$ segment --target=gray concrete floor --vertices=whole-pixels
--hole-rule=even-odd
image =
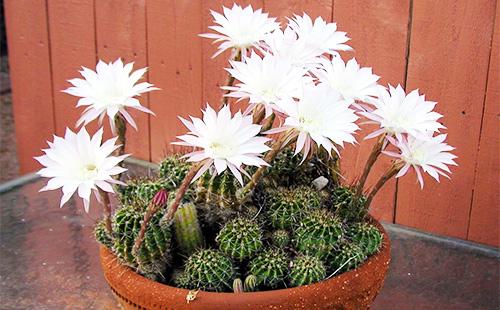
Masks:
[[[37,193],[45,182],[41,180],[35,180],[22,186],[9,189],[4,185],[0,189],[0,309],[118,309],[102,275],[98,257],[98,247],[92,236],[92,227],[99,217],[97,205],[92,206],[89,214],[84,213],[80,202],[73,200],[61,210],[58,206],[60,194],[56,192]],[[438,238],[388,224],[392,247],[392,260],[388,277],[385,284],[371,309],[500,309],[499,270],[500,256],[497,250],[451,239]]]

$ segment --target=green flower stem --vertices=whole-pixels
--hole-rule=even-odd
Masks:
[[[237,49],[233,54],[233,57],[228,60],[230,61],[241,61],[242,54],[241,53],[241,49]],[[227,79],[224,85],[227,86],[232,86],[234,83],[235,79],[229,72],[227,78]],[[225,96],[231,91],[227,90],[226,90],[222,99],[222,106],[227,105],[229,97]]]
[[[134,245],[132,249],[132,254],[136,254],[140,248],[145,237],[146,231],[151,220],[156,213],[162,206],[157,204],[152,201],[151,201],[148,206],[144,215],[143,222],[142,220],[140,231],[138,235],[135,240]]]
[[[404,165],[404,162],[400,161],[395,161],[391,166],[380,178],[371,190],[367,197],[366,208],[370,208],[369,207],[373,199],[386,182],[398,173]]]
[[[103,216],[106,230],[109,235],[109,236],[113,236],[112,224],[111,219],[111,207],[109,195],[108,193],[99,188],[98,191],[99,194],[101,199],[101,203],[103,207]]]
[[[371,170],[378,157],[381,153],[382,152],[385,138],[385,134],[383,134],[379,139],[375,145],[374,145],[365,165],[363,172],[360,178],[356,187],[356,193],[355,197],[357,198],[361,197],[366,181]]]
[[[121,156],[125,153],[126,137],[126,123],[124,117],[119,114],[117,114],[114,119],[117,137],[118,137],[117,142],[120,146],[117,151],[117,156]]]

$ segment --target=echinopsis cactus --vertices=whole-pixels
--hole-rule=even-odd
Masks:
[[[286,230],[280,229],[272,232],[271,237],[270,237],[272,245],[273,245],[279,248],[284,248],[289,245],[290,241],[290,233]]]
[[[177,211],[174,216],[173,226],[174,224],[176,243],[182,253],[188,256],[204,246],[204,238],[198,222],[196,207],[192,204],[183,204]]]
[[[360,248],[357,244],[345,242],[340,244],[340,248],[333,254],[331,259],[328,262],[329,266],[332,271],[338,271],[336,270],[345,271],[355,268],[365,260],[366,256],[361,247]]]
[[[364,220],[368,213],[366,197],[363,196],[357,197],[354,189],[347,186],[339,187],[335,189],[332,195],[333,201],[332,210],[342,218],[349,221],[359,222]]]
[[[314,283],[320,281],[324,279],[326,275],[326,268],[323,262],[318,258],[313,256],[305,255],[300,255],[293,260],[291,264],[289,277],[291,286],[300,286],[309,284]]]
[[[257,223],[251,220],[244,218],[236,218],[225,225],[217,235],[216,240],[219,246],[220,250],[236,260],[248,259],[259,251],[263,246],[262,238],[263,238],[261,229]]]
[[[203,249],[194,253],[186,260],[185,269],[185,273],[189,280],[189,287],[198,288],[209,291],[224,291],[232,288],[232,284],[235,274],[235,270],[231,260],[222,253],[216,250],[208,249]]]
[[[270,248],[262,252],[253,259],[249,264],[249,272],[257,278],[257,283],[265,287],[274,288],[283,284],[284,283],[288,273],[289,259],[288,255],[282,249],[274,249]]]
[[[191,164],[180,158],[180,156],[175,155],[167,157],[160,163],[159,172],[159,177],[164,180],[168,189],[174,189],[180,186],[181,182],[185,177],[189,170],[191,166]]]
[[[382,243],[382,239],[383,237],[381,233],[374,225],[366,223],[356,223],[348,228],[347,232],[347,236],[356,244],[361,248],[366,256],[371,255],[378,251]]]

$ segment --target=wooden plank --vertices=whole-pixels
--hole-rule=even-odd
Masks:
[[[93,3],[85,0],[56,0],[52,1],[48,1],[48,9],[50,40],[50,44],[52,52],[51,59],[51,64],[53,80],[53,89],[55,124],[56,133],[63,136],[66,126],[73,130],[84,108],[75,108],[78,98],[60,91],[72,86],[66,80],[73,78],[82,78],[78,72],[82,66],[90,68],[95,68],[96,55],[95,38],[94,31],[88,31],[93,29],[94,25],[94,7]],[[98,127],[94,124],[87,129],[92,132]]]
[[[419,88],[429,100],[439,101],[436,110],[445,116],[443,122],[447,128],[449,143],[457,148],[455,152],[460,166],[454,169],[451,182],[445,179],[439,185],[429,177],[425,177],[426,185],[422,191],[416,184],[415,174],[411,173],[399,181],[398,204],[396,218],[397,223],[418,228],[427,231],[466,239],[474,178],[474,171],[476,162],[489,56],[495,10],[495,2],[488,0],[466,1],[447,0],[439,1],[422,0],[413,2],[413,13],[408,74],[408,85],[410,89]]]
[[[381,76],[379,83],[383,85],[390,83],[394,85],[400,84],[404,85],[406,66],[406,58],[408,31],[409,9],[410,4],[409,0],[371,1],[334,0],[333,21],[337,23],[338,29],[347,33],[350,38],[349,45],[354,48],[354,52],[342,53],[345,61],[353,57],[363,66],[372,67],[375,74]],[[375,126],[362,125],[362,132],[358,137],[359,145],[349,145],[343,153],[342,168],[348,183],[352,183],[360,176],[375,140],[363,141],[365,135],[375,130]],[[374,200],[370,212],[378,219],[392,222],[394,215],[395,179],[387,183]],[[382,155],[367,180],[367,187],[371,187],[390,165],[390,159]]]
[[[10,73],[13,101],[13,110],[14,114],[18,156],[21,174],[34,171],[40,167],[31,157],[41,155],[40,149],[47,147],[46,141],[51,139],[54,129],[54,125],[50,62],[49,36],[47,27],[46,0],[18,0],[14,1],[4,1],[9,51]]]
[[[150,94],[151,107],[157,115],[151,122],[151,147],[153,161],[159,161],[165,154],[178,150],[169,143],[186,130],[176,116],[179,115],[185,117],[189,114],[199,116],[202,103],[202,63],[201,46],[202,38],[198,37],[202,30],[201,1],[149,0],[147,10],[148,34],[148,51],[150,67],[150,81],[162,89]]]
[[[483,119],[477,162],[472,208],[470,218],[468,234],[468,240],[489,244],[500,248],[499,212],[500,200],[499,190],[500,186],[499,182],[500,170],[498,153],[500,149],[498,136],[500,131],[499,122],[500,106],[500,9],[497,3],[494,32],[489,68],[488,80]]]
[[[106,62],[115,61],[120,56],[124,62],[134,62],[134,69],[145,67],[148,65],[146,23],[146,5],[145,0],[109,0],[107,1],[95,1],[96,22],[97,52],[99,58]],[[135,131],[130,125],[127,129],[127,143],[126,152],[141,159],[150,160],[150,116],[142,112],[132,109],[128,110],[136,122],[139,130]],[[149,95],[145,93],[140,100],[143,106],[149,107]],[[146,74],[143,80],[148,81],[148,75]]]
[[[221,101],[223,93],[220,87],[226,83],[228,76],[227,72],[223,69],[229,67],[228,60],[230,56],[230,51],[227,51],[213,59],[212,57],[217,50],[218,43],[212,44],[213,40],[204,38],[202,41],[202,63],[203,85],[203,104],[209,102],[212,107],[218,107]],[[207,1],[202,1],[202,8],[201,15],[203,23],[201,33],[213,32],[207,28],[214,24],[213,17],[210,13],[210,9],[222,14],[222,6],[232,8],[234,1],[232,0],[209,0]],[[245,7],[250,4],[254,10],[264,7],[263,6],[263,0],[246,0],[237,2],[239,5]],[[238,103],[237,108],[241,107]]]
[[[264,4],[265,10],[270,12],[274,16],[278,17],[284,26],[287,22],[286,17],[293,17],[294,14],[301,15],[305,12],[314,20],[316,17],[320,16],[327,21],[332,21],[332,9],[333,1],[329,0],[285,0],[287,1],[279,0],[264,0]]]

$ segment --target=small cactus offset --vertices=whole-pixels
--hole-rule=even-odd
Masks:
[[[254,275],[249,275],[245,278],[244,285],[244,291],[247,292],[252,292],[257,290],[257,277]]]
[[[356,201],[355,197],[356,195],[354,189],[346,186],[336,188],[333,193],[333,203],[332,210],[341,218],[347,221],[352,222],[358,222],[363,221],[368,213],[366,206],[366,197],[362,196]]]
[[[188,256],[195,252],[198,249],[204,247],[204,239],[198,221],[196,207],[192,204],[184,204],[175,212],[173,225],[174,224],[176,244],[183,254]]]
[[[186,272],[182,270],[177,270],[172,276],[172,280],[176,287],[187,289],[191,289],[190,284],[190,280],[189,276]]]
[[[108,248],[112,248],[113,242],[112,237],[110,236],[106,230],[105,223],[104,221],[100,221],[95,225],[94,230],[94,235],[97,241]]]
[[[219,251],[211,249],[201,249],[189,257],[186,262],[185,268],[185,272],[189,280],[189,287],[193,289],[200,289],[208,291],[226,291],[232,289],[232,280],[235,274],[235,271],[231,260]]]
[[[290,242],[290,235],[288,231],[287,230],[279,229],[281,230],[276,230],[272,232],[270,239],[271,239],[271,244],[279,248],[284,248],[288,246]]]
[[[160,220],[163,215],[163,209],[155,214],[152,218],[145,234],[144,240],[139,250],[134,254],[132,250],[135,240],[139,233],[144,215],[144,210],[139,210],[130,206],[124,206],[116,212],[113,221],[113,229],[115,236],[113,246],[115,252],[124,263],[136,269],[142,274],[150,278],[155,278],[161,275],[170,262],[171,228],[168,224],[161,225]]]
[[[249,264],[249,270],[251,274],[257,277],[257,284],[266,287],[275,288],[284,283],[288,271],[289,261],[287,254],[282,249],[268,249],[255,257]]]
[[[357,244],[363,251],[366,256],[372,255],[378,251],[382,243],[383,234],[377,229],[374,225],[366,223],[355,223],[348,228],[347,232],[347,236],[351,239],[353,243]]]
[[[181,159],[179,155],[174,155],[165,158],[160,164],[159,173],[160,178],[164,180],[167,185],[169,190],[175,189],[179,186],[189,170],[191,166],[191,164],[182,159]]]
[[[262,234],[261,229],[257,223],[247,218],[239,217],[227,223],[220,231],[216,238],[216,242],[218,243],[220,250],[234,259],[240,261],[249,258],[259,251],[263,247]]]
[[[239,278],[237,278],[233,280],[233,286],[232,284],[233,292],[236,293],[242,293],[244,291],[243,284],[242,280]]]
[[[290,285],[295,287],[309,284],[321,281],[326,277],[326,269],[324,263],[318,258],[313,256],[305,255],[300,255],[293,260],[290,265],[290,272],[289,277],[290,281]]]
[[[297,201],[294,190],[290,189],[283,189],[281,188],[277,191],[268,194],[270,202],[267,212],[267,215],[270,222],[271,226],[277,229],[286,229],[290,228],[300,221],[303,215],[306,206],[302,205],[301,202]]]
[[[318,257],[321,259],[326,259],[332,252],[335,246],[339,241],[343,233],[341,223],[338,218],[328,211],[323,209],[316,209],[318,210],[313,210],[305,216],[294,232],[294,242],[296,250],[302,253]]]
[[[366,258],[366,256],[363,251],[358,245],[353,243],[344,242],[340,245],[340,249],[336,251],[332,258],[333,259],[328,260],[329,266],[329,270],[334,271],[338,270],[343,272],[348,270],[353,269],[360,265]]]

